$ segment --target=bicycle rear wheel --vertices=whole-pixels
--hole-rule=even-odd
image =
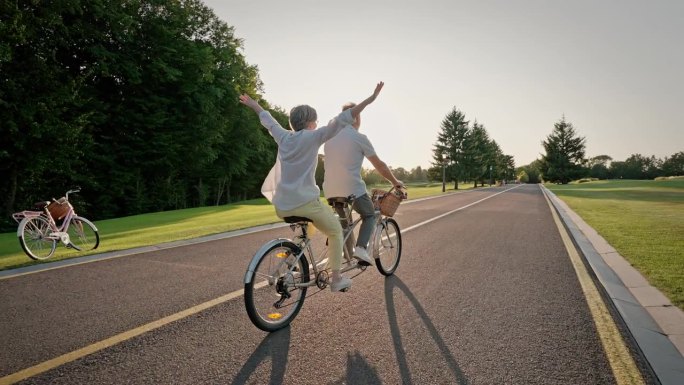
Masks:
[[[376,265],[379,272],[386,276],[390,276],[396,271],[401,257],[402,245],[400,230],[398,225],[394,219],[390,218],[384,218],[381,223],[381,228],[375,240],[374,252]]]
[[[44,260],[50,257],[54,254],[57,242],[56,239],[49,238],[49,234],[52,232],[48,219],[42,216],[37,216],[33,217],[26,217],[20,222],[17,233],[20,244],[25,253],[31,258],[35,260]]]
[[[250,266],[254,266],[253,272],[247,271],[244,290],[244,299],[247,312],[252,323],[261,330],[272,332],[287,326],[296,317],[302,306],[306,295],[307,287],[294,287],[294,283],[304,283],[309,282],[309,267],[308,262],[304,255],[297,261],[296,257],[301,250],[292,242],[279,242],[254,257]]]
[[[88,220],[82,217],[74,216],[70,222],[68,230],[69,240],[78,250],[85,251],[96,249],[99,244],[99,234],[96,227]]]

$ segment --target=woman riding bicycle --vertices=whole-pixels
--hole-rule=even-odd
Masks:
[[[341,225],[330,209],[320,202],[320,190],[315,183],[315,175],[318,151],[321,145],[336,135],[340,130],[353,122],[366,107],[376,99],[384,84],[380,81],[370,97],[354,107],[344,111],[330,121],[327,126],[317,128],[317,115],[315,109],[307,105],[296,106],[290,112],[289,123],[292,130],[286,130],[265,110],[247,94],[240,96],[240,102],[251,108],[258,114],[261,124],[267,129],[278,145],[278,152],[275,165],[265,180],[262,192],[275,206],[278,217],[300,216],[310,219],[318,229],[328,236],[331,254],[329,262],[332,272],[331,292],[342,291],[351,287],[351,280],[340,275],[343,244],[343,238]]]

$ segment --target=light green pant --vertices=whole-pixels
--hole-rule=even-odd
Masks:
[[[276,208],[276,213],[281,219],[288,216],[296,216],[305,217],[311,219],[315,227],[328,236],[329,252],[329,265],[333,271],[339,271],[341,267],[341,263],[343,243],[343,235],[342,228],[337,217],[333,213],[332,209],[321,202],[317,199],[306,204],[291,210],[280,210]]]

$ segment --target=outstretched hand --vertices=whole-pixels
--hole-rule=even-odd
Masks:
[[[248,95],[244,94],[239,96],[239,99],[241,103],[253,109],[255,112],[259,113],[264,110],[263,109],[259,104]]]
[[[384,81],[383,83],[382,81],[377,84],[372,96],[373,100],[378,96],[384,85]]]
[[[353,118],[358,118],[359,114],[364,110],[366,106],[373,102],[377,98],[385,83],[381,81],[377,84],[375,89],[372,95],[357,105],[351,108],[351,113]]]

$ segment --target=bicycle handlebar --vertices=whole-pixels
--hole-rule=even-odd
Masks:
[[[69,194],[76,193],[80,192],[81,190],[80,186],[75,188],[67,191],[65,196],[67,201],[69,200]]]

